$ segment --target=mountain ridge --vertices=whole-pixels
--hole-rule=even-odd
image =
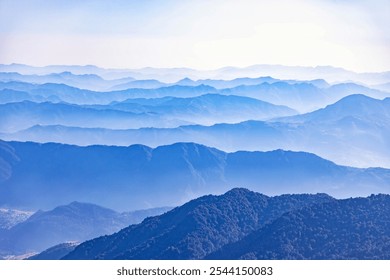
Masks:
[[[247,186],[254,190],[269,194],[276,194],[296,192],[325,192],[338,197],[344,197],[350,195],[365,195],[381,192],[389,193],[390,170],[377,168],[362,169],[336,165],[332,162],[310,153],[278,150],[267,152],[242,152],[227,153],[217,149],[193,143],[180,143],[152,148],[140,144],[127,147],[98,145],[85,147],[52,143],[42,144],[30,142],[1,142],[0,157],[0,169],[8,170],[0,179],[0,205],[31,207],[53,207],[57,205],[66,204],[76,200],[89,202],[115,209],[128,209],[128,205],[132,205],[135,209],[179,204],[206,193],[221,193],[235,186]],[[153,198],[147,194],[152,192],[156,194]]]
[[[290,209],[295,209],[313,203],[321,203],[334,199],[325,195],[296,195],[279,197],[273,198],[241,188],[235,188],[220,196],[213,196],[207,195],[191,201],[163,215],[146,219],[140,224],[128,227],[113,235],[101,237],[81,244],[63,259],[200,259],[223,245],[239,239],[255,229],[266,223],[268,219],[272,220]],[[272,210],[268,212],[268,204],[275,200],[280,200]]]

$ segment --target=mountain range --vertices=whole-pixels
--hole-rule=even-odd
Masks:
[[[354,83],[342,83],[333,85],[323,88],[307,82],[297,83],[292,84],[285,81],[281,81],[273,83],[264,83],[256,85],[242,85],[232,88],[224,89],[219,92],[222,94],[230,94],[251,97],[278,105],[284,105],[295,109],[303,113],[309,112],[318,109],[335,102],[347,96],[357,94],[363,94],[373,98],[377,98],[382,99],[390,96],[388,92],[384,92]]]
[[[382,99],[390,96],[389,92],[350,82],[330,85],[319,80],[310,81],[278,80],[272,80],[272,78],[260,78],[254,79],[243,78],[230,81],[225,81],[223,84],[234,86],[228,88],[222,87],[221,82],[217,80],[213,82],[209,81],[207,85],[196,83],[180,82],[173,84],[162,84],[161,87],[127,88],[120,90],[93,91],[70,86],[66,84],[49,83],[37,84],[10,80],[0,81],[0,103],[26,101],[35,101],[64,102],[81,105],[91,105],[95,104],[106,105],[112,102],[120,102],[130,98],[155,98],[168,97],[189,98],[207,94],[233,95],[244,97],[250,97],[273,104],[286,106],[303,113],[309,112],[318,109],[335,102],[340,99],[349,95],[356,94],[363,94],[375,98]],[[258,85],[248,81],[259,81]],[[245,83],[236,85],[238,81],[242,81]],[[209,85],[215,85],[221,88],[217,88]]]
[[[147,111],[139,113],[112,109],[108,107],[103,109],[88,108],[78,105],[63,103],[53,103],[47,102],[37,103],[29,101],[23,101],[23,102],[0,104],[0,116],[3,120],[0,124],[0,131],[7,132],[14,132],[27,129],[38,124],[43,125],[54,125],[73,126],[86,128],[93,127],[119,129],[150,127],[176,127],[181,125],[188,124],[188,122],[168,116]]]
[[[0,72],[0,80],[5,82],[10,81],[16,81],[29,83],[36,84],[53,83],[60,84],[65,84],[74,87],[82,88],[87,89],[98,89],[105,85],[104,84],[109,82],[104,80],[99,76],[95,74],[88,74],[76,75],[68,71],[64,72],[58,73],[52,73],[45,75],[23,75],[19,73],[15,72]]]
[[[389,87],[390,72],[372,73],[358,73],[330,66],[302,67],[271,65],[255,65],[243,68],[231,67],[202,71],[186,68],[103,69],[96,66],[58,65],[36,67],[18,64],[0,65],[0,258],[5,259],[173,259],[389,259],[390,211],[390,95]]]
[[[209,125],[224,122],[235,123],[250,119],[255,120],[264,120],[274,118],[277,116],[289,116],[297,114],[297,111],[291,109],[285,106],[279,106],[252,98],[231,95],[211,94],[208,94],[190,98],[167,97],[152,99],[154,98],[130,99],[121,102],[117,102],[110,104],[110,108],[127,111],[138,112],[154,112],[161,116],[184,120],[196,124]]]
[[[366,73],[358,73],[337,67],[327,66],[308,67],[259,64],[241,68],[237,67],[225,67],[213,70],[207,70],[203,71],[187,68],[156,68],[148,67],[136,69],[106,69],[91,65],[86,65],[82,66],[76,65],[52,65],[44,67],[37,67],[15,63],[13,64],[0,64],[0,72],[17,72],[26,75],[46,75],[56,73],[70,72],[77,75],[90,74],[98,75],[104,79],[108,80],[125,78],[130,77],[139,80],[155,79],[161,81],[170,83],[178,81],[187,77],[193,80],[206,79],[217,79],[230,80],[239,77],[245,77],[252,78],[272,76],[277,79],[288,80],[307,80],[324,79],[332,83],[343,81],[352,81],[369,84],[381,84],[390,81],[390,72]]]
[[[84,147],[51,143],[43,144],[28,142],[1,142],[0,157],[0,170],[4,170],[0,179],[0,205],[16,208],[50,208],[76,201],[83,201],[93,203],[117,210],[134,210],[154,207],[179,205],[193,198],[209,193],[221,193],[235,186],[249,187],[254,190],[268,194],[299,193],[306,192],[311,193],[324,192],[339,197],[365,195],[381,192],[389,193],[390,172],[388,169],[376,168],[363,169],[340,166],[309,153],[278,150],[267,152],[248,152],[244,151],[229,153],[195,143],[178,143],[167,146],[161,146],[153,149],[142,145],[135,145],[127,147],[109,146],[92,146]]]
[[[118,102],[131,98],[156,98],[169,96],[178,97],[193,97],[210,93],[217,93],[216,89],[212,87],[203,85],[195,86],[185,86],[175,85],[158,88],[148,89],[131,88],[124,90],[102,92],[83,89],[69,86],[65,84],[48,83],[40,84],[33,84],[24,82],[12,81],[0,82],[0,90],[13,90],[12,92],[4,91],[0,99],[0,103],[4,103],[12,98],[9,95],[10,93],[14,95],[15,101],[21,101],[25,100],[32,101],[50,99],[46,101],[56,100],[60,100],[64,102],[81,105],[91,104],[98,104],[105,105],[115,101]],[[21,93],[28,98],[26,99],[21,98]]]
[[[0,116],[3,120],[0,124],[0,132],[16,132],[37,125],[57,125],[90,128],[124,129],[148,127],[162,128],[173,127],[196,123],[208,125],[224,121],[233,122],[239,122],[249,118],[260,120],[294,115],[298,112],[283,106],[278,106],[254,99],[244,97],[210,94],[192,98],[179,98],[169,97],[154,99],[132,99],[107,105],[94,105],[86,106],[64,103],[43,102],[39,103],[28,101],[0,104]]]
[[[239,150],[256,151],[266,151],[279,149],[310,152],[343,165],[362,167],[378,166],[390,168],[390,154],[389,143],[390,133],[389,98],[378,100],[362,95],[351,95],[322,109],[306,114],[264,121],[246,121],[238,123],[220,123],[209,126],[195,125],[189,125],[172,128],[148,128],[117,130],[101,128],[85,128],[56,125],[47,126],[39,125],[13,133],[1,133],[0,137],[5,140],[67,143],[86,146],[95,144],[124,146],[141,143],[154,147],[162,145],[168,145],[178,142],[193,142],[231,152]],[[273,107],[267,107],[274,112],[278,111]],[[283,111],[286,115],[289,111]]]

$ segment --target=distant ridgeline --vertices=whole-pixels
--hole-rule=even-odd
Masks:
[[[174,209],[163,215],[146,219],[140,224],[130,226],[112,235],[101,237],[82,243],[62,259],[390,259],[390,195],[373,195],[367,198],[356,198],[337,200],[324,194],[308,195],[286,195],[270,197],[243,189],[234,189],[221,196],[204,196]]]

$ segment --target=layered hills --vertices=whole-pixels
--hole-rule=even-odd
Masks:
[[[92,65],[35,67],[17,64],[0,66],[0,258],[23,258],[39,252],[33,259],[208,259],[389,259],[389,196],[380,193],[390,193],[390,120],[389,72],[375,73],[357,73],[334,67],[290,67],[274,65],[255,65],[243,68],[228,67],[207,71],[182,68],[103,69]],[[178,206],[162,215],[167,209],[160,206]]]
[[[249,151],[266,151],[279,149],[310,152],[340,164],[359,167],[368,167],[373,166],[390,167],[389,140],[390,136],[389,97],[382,100],[372,98],[362,95],[352,95],[324,108],[305,114],[265,121],[251,120],[238,123],[220,123],[208,126],[200,125],[188,125],[171,128],[156,128],[124,129],[88,128],[72,127],[60,125],[37,125],[25,130],[8,134],[0,134],[4,139],[24,141],[27,139],[38,142],[57,142],[81,145],[90,145],[94,144],[127,146],[133,144],[141,143],[153,147],[172,144],[178,142],[193,142],[217,148],[226,151],[244,150]],[[246,108],[245,111],[252,112]]]

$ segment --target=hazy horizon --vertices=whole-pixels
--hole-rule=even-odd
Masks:
[[[332,1],[318,0],[289,2],[285,0],[271,1],[208,1],[160,1],[117,1],[113,4],[100,1],[57,1],[47,2],[38,0],[26,1],[22,0],[12,1],[5,0],[0,2],[0,62],[5,64],[16,63],[41,66],[48,65],[97,65],[104,68],[129,69],[136,69],[144,67],[165,68],[187,68],[203,70],[211,70],[229,66],[240,68],[260,64],[312,67],[326,65],[343,68],[356,72],[381,72],[390,70],[390,30],[383,28],[390,25],[389,11],[390,5],[385,1]]]
[[[224,66],[212,68],[200,68],[183,66],[161,67],[157,67],[145,65],[145,66],[135,68],[131,67],[121,66],[123,67],[107,67],[96,64],[46,64],[42,65],[34,64],[29,64],[13,62],[8,63],[0,63],[0,65],[9,66],[14,65],[18,65],[32,67],[36,68],[55,67],[55,66],[62,67],[60,66],[69,67],[96,67],[105,70],[132,70],[155,69],[185,69],[198,71],[203,72],[211,71],[215,71],[227,68],[245,69],[257,66],[285,67],[292,68],[314,68],[312,69],[321,68],[325,68],[327,67],[337,69],[341,69],[346,71],[355,73],[359,74],[374,73],[383,73],[390,72],[390,67],[381,71],[367,71],[369,72],[361,71],[355,71],[351,69],[336,66],[332,65],[297,65],[275,64],[264,64],[260,63],[241,66],[226,65]]]

